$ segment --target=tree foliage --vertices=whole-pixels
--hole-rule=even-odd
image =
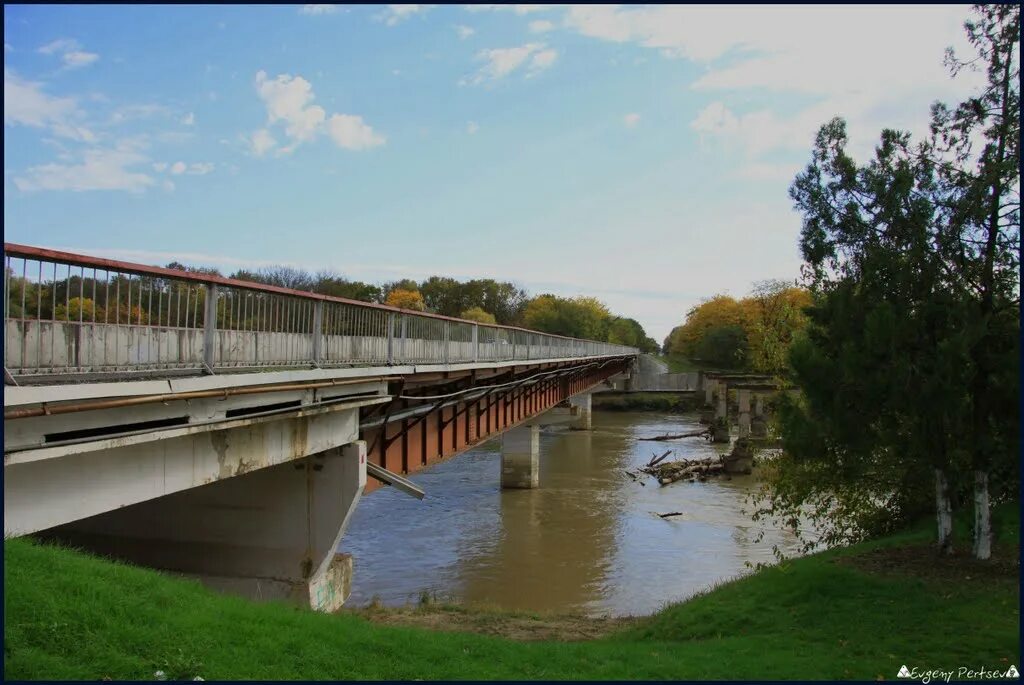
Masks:
[[[665,353],[679,355],[726,369],[745,369],[765,373],[782,374],[787,366],[786,353],[794,338],[807,323],[803,309],[811,303],[810,293],[785,281],[757,281],[750,296],[739,300],[724,294],[715,295],[689,310],[684,324],[673,329],[665,342]]]
[[[397,288],[389,292],[385,301],[387,305],[404,309],[418,311],[425,311],[424,297],[416,290]]]
[[[496,320],[495,317],[478,306],[474,306],[461,312],[460,318],[485,324],[495,324]]]
[[[777,515],[795,522],[810,512],[829,543],[845,542],[889,530],[926,511],[935,502],[941,548],[950,550],[949,525],[942,514],[975,492],[975,554],[984,559],[988,553],[989,476],[994,476],[992,496],[1012,496],[1019,486],[1017,405],[1019,390],[1019,284],[1015,244],[1019,239],[1019,176],[1005,156],[1019,149],[1018,72],[1019,6],[978,6],[965,26],[980,62],[988,65],[989,84],[980,95],[955,108],[934,105],[931,138],[913,144],[908,133],[884,130],[871,162],[859,166],[847,153],[846,124],[838,118],[820,128],[808,168],[796,178],[790,194],[804,218],[801,240],[805,278],[814,297],[805,334],[792,343],[789,356],[798,393],[783,400],[780,413],[786,451],[775,464],[758,515]]]

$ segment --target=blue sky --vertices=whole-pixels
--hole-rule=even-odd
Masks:
[[[925,132],[930,101],[962,97],[971,78],[951,82],[941,62],[946,45],[962,50],[966,6],[765,7],[504,5],[57,6],[6,6],[4,20],[4,239],[150,263],[177,260],[232,269],[282,263],[373,281],[438,274],[514,280],[532,292],[597,295],[618,313],[637,318],[658,341],[702,298],[721,291],[742,297],[757,279],[798,277],[800,218],[792,211],[786,188],[807,160],[814,130],[836,114],[848,118],[854,150],[863,157],[884,126]]]

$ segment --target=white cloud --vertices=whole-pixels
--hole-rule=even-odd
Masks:
[[[155,184],[153,177],[127,168],[146,162],[146,157],[130,149],[89,149],[84,152],[81,162],[77,164],[45,164],[31,167],[24,176],[14,178],[15,187],[24,192],[51,190],[69,190],[79,192],[101,190],[119,190],[138,193]]]
[[[531,33],[544,33],[553,30],[554,25],[551,21],[545,20],[534,20],[529,23],[528,27]]]
[[[305,4],[300,8],[299,13],[307,15],[316,15],[331,14],[337,12],[339,8],[337,5],[329,4]]]
[[[639,122],[641,116],[637,113],[627,113],[623,118],[624,124],[629,128],[634,128]]]
[[[330,136],[338,146],[352,150],[366,149],[384,144],[387,140],[377,133],[358,116],[343,114],[334,114],[328,122],[328,132]]]
[[[42,91],[42,84],[23,80],[5,67],[4,74],[4,125],[22,125],[48,129],[57,136],[85,142],[95,141],[95,135],[88,129],[76,122],[82,117],[75,99],[67,97],[53,97]]]
[[[478,132],[480,127],[477,123],[473,121],[469,121],[467,124],[466,129],[467,134],[472,135]]]
[[[701,133],[722,134],[731,134],[736,132],[739,126],[737,117],[720,101],[714,101],[702,110],[691,124],[691,128]]]
[[[248,142],[253,153],[257,156],[261,156],[277,145],[277,141],[272,136],[267,129],[259,129],[252,134]]]
[[[476,55],[476,60],[486,62],[475,74],[460,81],[460,85],[476,85],[501,79],[518,69],[529,61],[528,75],[532,75],[552,65],[557,57],[557,51],[547,48],[541,43],[529,43],[518,47],[480,50]]]
[[[393,26],[406,19],[418,13],[423,12],[433,7],[433,5],[413,4],[388,4],[383,14],[379,16],[388,26]]]
[[[530,75],[550,67],[555,61],[558,55],[556,50],[548,48],[535,53],[531,59],[530,66]]]
[[[312,104],[315,98],[311,83],[300,76],[282,74],[271,80],[264,71],[259,71],[256,76],[256,88],[267,109],[268,126],[283,122],[285,134],[290,142],[287,146],[277,148],[279,154],[288,154],[300,144],[311,140],[324,130],[339,147],[354,150],[366,149],[384,144],[387,139],[376,132],[357,115],[338,113],[328,119],[326,111],[318,105]],[[267,127],[254,132],[248,142],[253,153],[259,157],[278,145]]]
[[[88,52],[81,50],[78,41],[71,39],[58,39],[40,47],[37,51],[42,54],[49,55],[61,55],[65,68],[70,69],[78,68],[90,65],[99,59],[99,54]]]
[[[67,68],[77,68],[87,66],[93,63],[99,59],[99,54],[82,51],[73,51],[63,54],[63,62]]]
[[[966,5],[906,6],[752,6],[739,13],[726,6],[654,6],[634,8],[606,5],[572,6],[565,14],[565,26],[591,37],[619,43],[631,42],[655,51],[667,58],[686,58],[705,66],[705,72],[690,86],[699,92],[719,91],[725,96],[708,104],[690,125],[693,129],[724,144],[737,146],[750,159],[773,149],[807,150],[818,127],[834,116],[843,116],[849,123],[852,152],[868,153],[881,128],[896,127],[925,135],[930,103],[936,99],[957,100],[969,91],[974,74],[953,82],[943,64],[944,49],[949,45],[966,54],[962,24],[968,13]],[[773,105],[756,111],[735,111],[748,92],[800,95],[813,103],[783,111]],[[769,167],[760,162],[743,173],[765,175]],[[863,36],[871,36],[870,49],[864,47]],[[774,98],[788,105],[794,100]]]
[[[279,121],[285,122],[285,133],[297,143],[311,139],[326,119],[326,112],[322,107],[310,104],[314,98],[311,84],[302,77],[283,74],[271,80],[264,71],[259,71],[256,76],[256,84],[257,92],[266,105],[268,116],[268,123],[273,124]]]
[[[181,122],[183,125],[190,126],[194,125],[195,121],[195,116],[193,112],[189,112],[182,118]]]
[[[180,175],[184,174],[195,175],[205,175],[211,173],[215,168],[215,164],[211,162],[199,162],[187,164],[181,160],[172,164],[165,162],[156,162],[151,165],[154,170],[159,173],[168,172],[173,175]]]
[[[38,48],[38,53],[49,55],[61,53],[77,49],[79,46],[78,42],[72,39],[57,39]]]
[[[476,31],[471,27],[463,25],[456,25],[454,28],[456,32],[460,39],[466,39],[473,35]]]

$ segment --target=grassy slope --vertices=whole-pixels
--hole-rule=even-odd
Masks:
[[[259,604],[210,593],[196,583],[23,540],[5,541],[5,677],[9,679],[151,679],[155,670],[164,670],[170,678],[241,679],[468,679],[593,679],[810,678],[894,679],[901,663],[931,668],[971,665],[1005,666],[1003,659],[1019,665],[1018,577],[958,576],[955,581],[892,573],[869,573],[839,559],[886,547],[926,543],[929,532],[924,530],[793,561],[727,584],[687,602],[670,606],[625,632],[591,642],[516,642],[488,636],[376,625],[354,615],[321,615],[283,605]],[[1013,512],[1002,536],[1007,541],[1019,538],[1019,520]]]

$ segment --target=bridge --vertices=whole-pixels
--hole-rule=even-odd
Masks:
[[[348,595],[353,560],[337,549],[359,497],[387,484],[420,498],[425,494],[406,476],[498,435],[502,439],[501,486],[509,488],[538,487],[538,425],[565,420],[584,430],[590,427],[590,391],[629,372],[638,352],[633,348],[463,320],[188,271],[141,265],[5,242],[4,423],[4,536],[35,534],[149,566],[195,576],[212,587],[256,598],[288,598],[321,610],[338,609]]]

